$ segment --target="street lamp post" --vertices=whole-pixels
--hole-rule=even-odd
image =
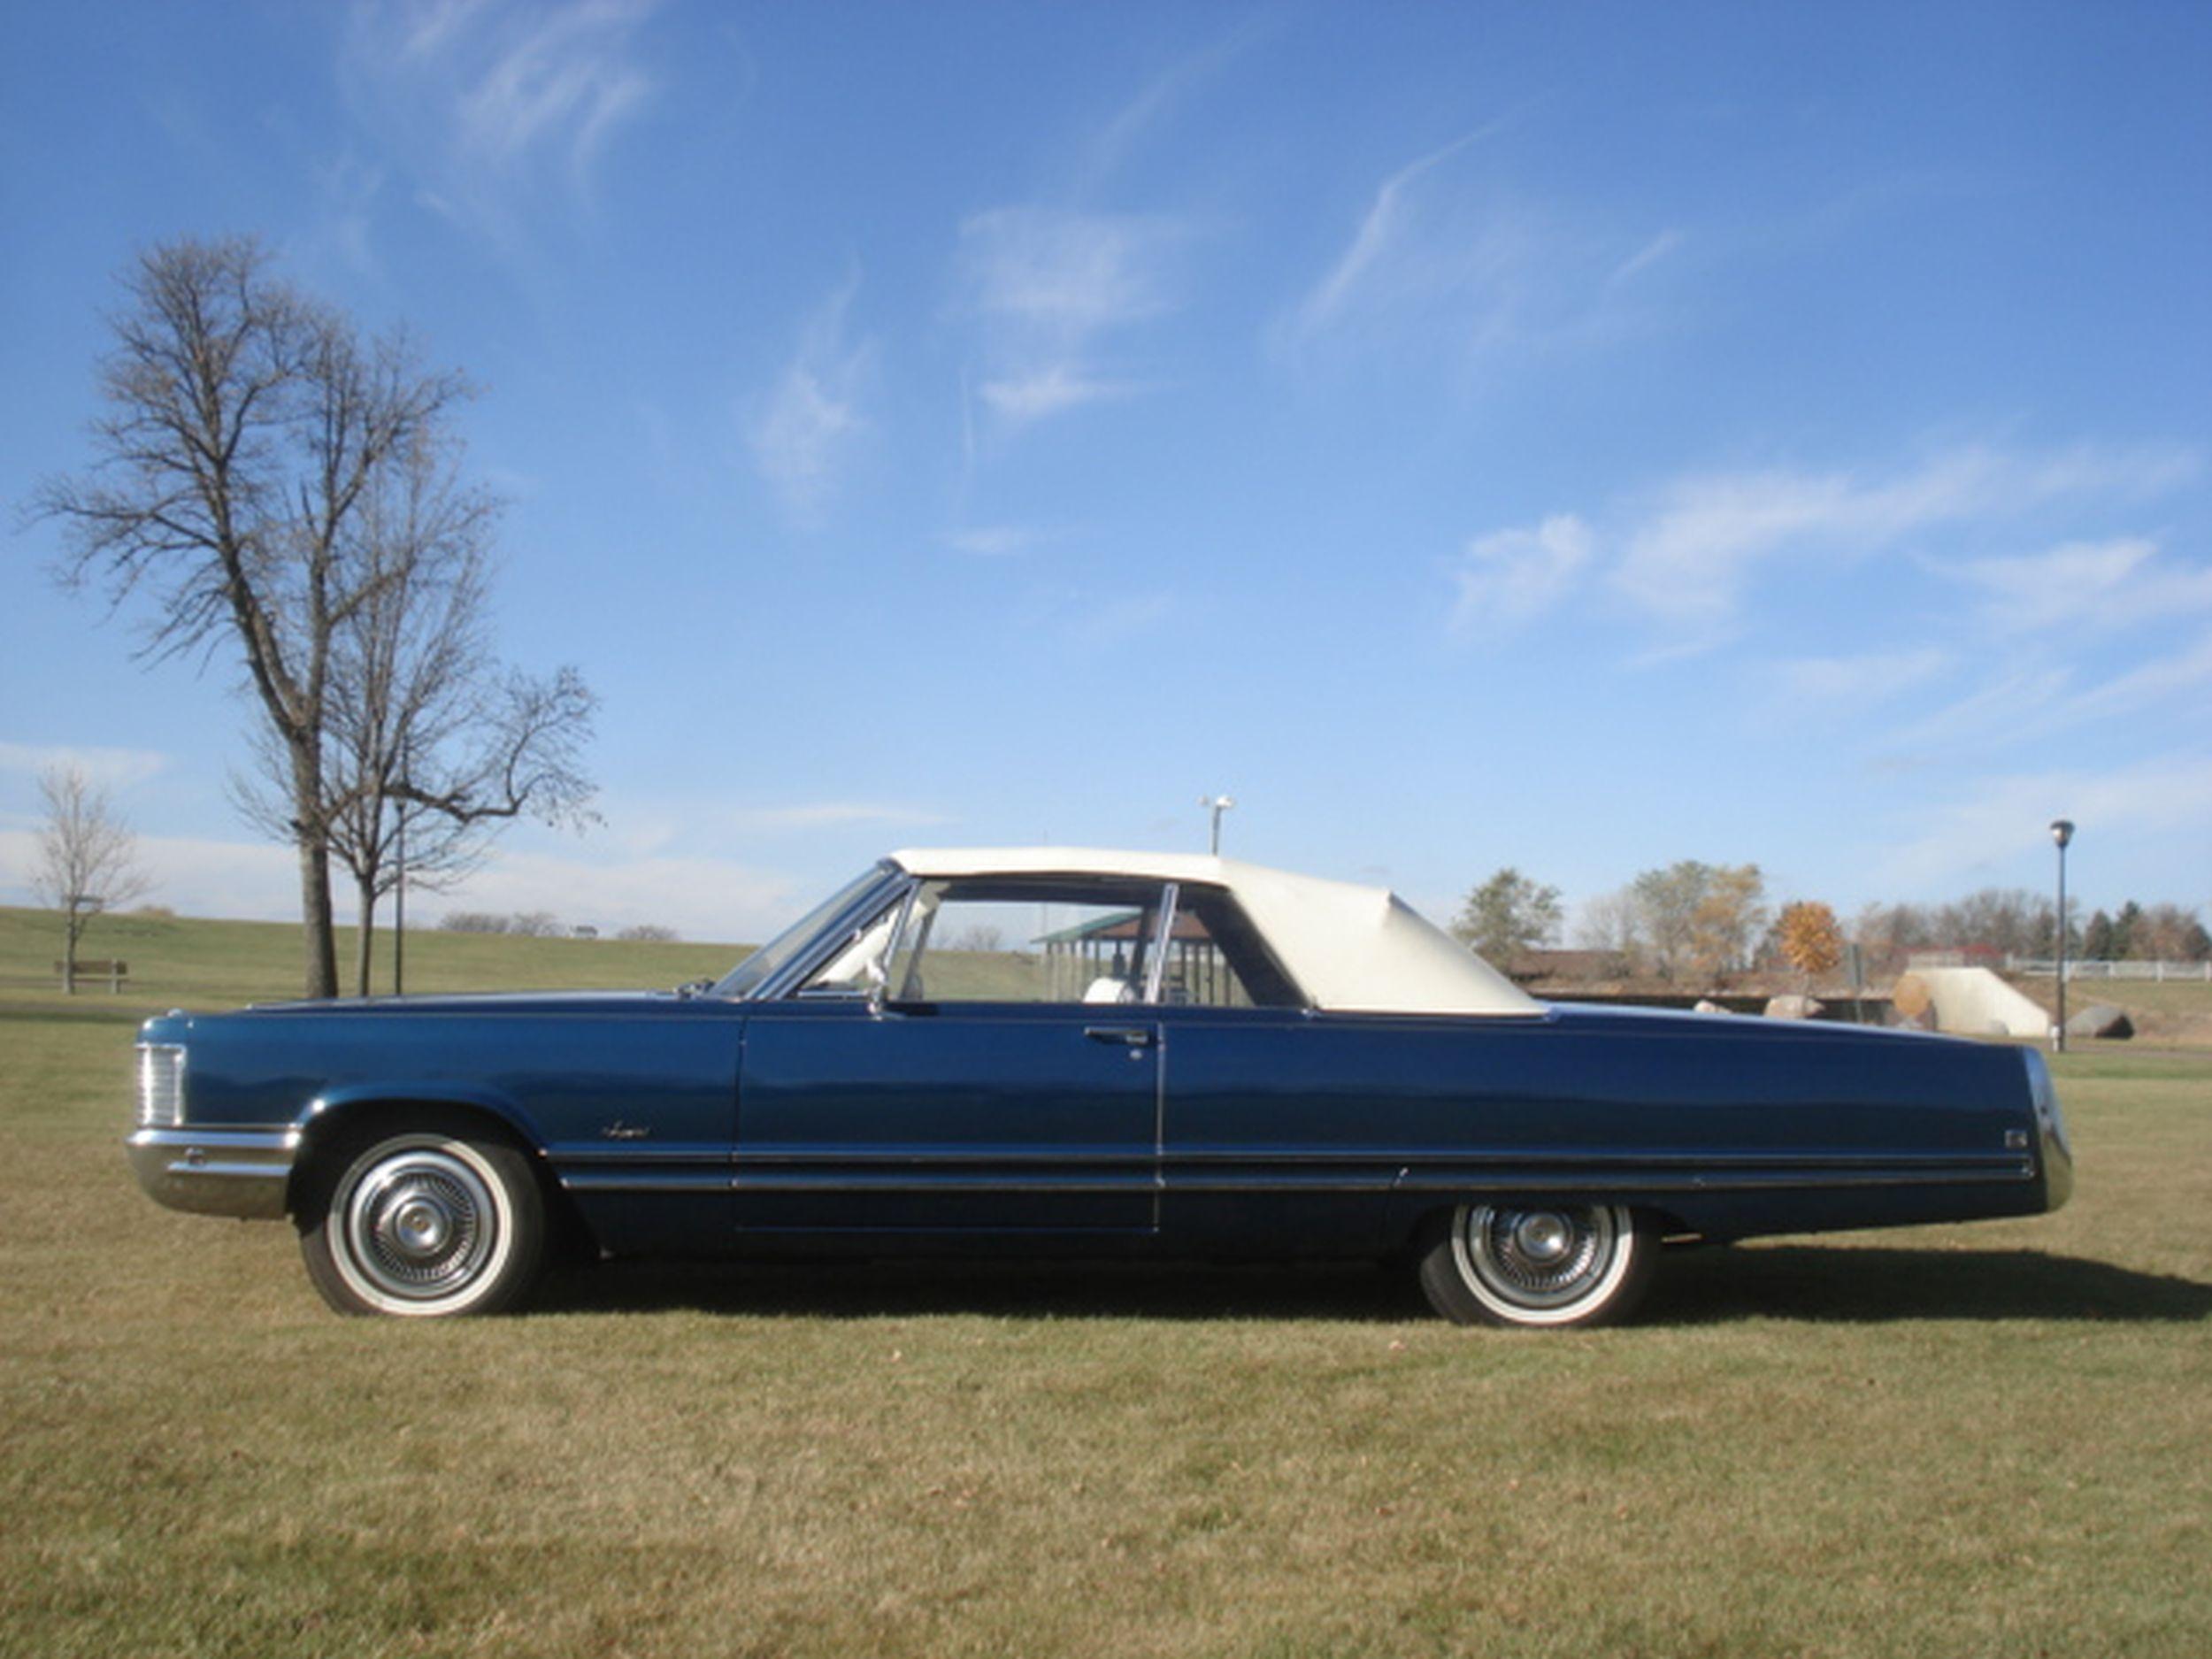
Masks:
[[[2054,1047],[2059,1053],[2067,1050],[2066,1020],[2067,948],[2066,853],[2076,827],[2071,821],[2062,818],[2052,821],[2049,829],[2057,850],[2057,905],[2055,967],[2056,987],[2056,1024],[2054,1030]]]
[[[403,796],[396,807],[395,905],[393,944],[393,993],[396,997],[403,995],[403,967],[407,878],[407,847],[408,803]],[[400,759],[402,777],[411,786],[410,768],[411,746],[403,739]]]
[[[1198,803],[1211,812],[1210,850],[1212,855],[1218,856],[1219,851],[1222,813],[1236,806],[1233,799],[1225,795],[1210,796],[1201,796]]]

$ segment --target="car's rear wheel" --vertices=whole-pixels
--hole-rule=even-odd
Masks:
[[[1659,1241],[1655,1229],[1626,1205],[1547,1202],[1463,1205],[1432,1223],[1425,1237],[1417,1277],[1432,1308],[1454,1323],[1553,1328],[1591,1325],[1619,1319],[1631,1311],[1647,1281]]]
[[[396,1133],[354,1149],[333,1179],[318,1186],[299,1217],[303,1256],[310,1278],[330,1305],[341,1312],[424,1317],[500,1312],[518,1304],[538,1275],[547,1233],[543,1197],[525,1154],[502,1141],[472,1138],[432,1128]]]

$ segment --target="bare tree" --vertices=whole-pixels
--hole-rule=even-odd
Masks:
[[[50,767],[40,774],[40,789],[47,808],[47,820],[39,833],[31,884],[34,895],[63,914],[65,932],[63,990],[74,994],[78,943],[92,919],[142,895],[150,884],[135,861],[135,836],[112,809],[104,790],[89,783],[80,768]]]
[[[356,532],[364,501],[393,457],[434,438],[468,388],[458,374],[426,371],[403,337],[362,341],[350,322],[269,274],[269,256],[252,240],[178,240],[143,253],[124,280],[129,304],[111,319],[117,347],[102,366],[101,388],[108,411],[91,428],[96,461],[85,475],[47,480],[33,500],[33,516],[61,520],[68,549],[57,572],[67,586],[102,586],[114,605],[143,590],[156,603],[140,653],[149,658],[236,653],[285,768],[288,834],[299,854],[307,995],[333,996],[338,987],[329,887],[331,789],[326,776],[328,695],[337,636],[389,579]]]
[[[1648,951],[1653,969],[1670,981],[1686,973],[1709,980],[1747,959],[1765,924],[1763,878],[1756,865],[1716,866],[1686,859],[1670,866],[1640,872],[1624,894],[1634,918],[1636,933]]]
[[[1609,953],[1618,957],[1621,972],[1630,971],[1646,952],[1636,909],[1625,890],[1586,899],[1579,907],[1573,935],[1578,947],[1586,951]]]
[[[357,897],[357,992],[370,994],[376,907],[401,879],[440,892],[479,867],[498,827],[527,812],[550,822],[584,821],[592,788],[580,764],[596,701],[572,668],[542,681],[499,667],[487,641],[489,546],[500,503],[462,483],[451,449],[423,438],[404,449],[365,491],[356,527],[361,566],[375,573],[364,601],[335,632],[325,703],[326,738],[324,813],[331,850],[352,875]],[[286,817],[289,771],[283,753],[265,741],[257,750],[261,782],[234,780],[234,796],[251,821],[279,830]]]
[[[2155,902],[2144,909],[2134,930],[2133,941],[2138,956],[2149,960],[2196,960],[2206,931],[2194,915],[2174,902]]]

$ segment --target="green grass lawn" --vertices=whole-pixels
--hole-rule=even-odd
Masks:
[[[1554,1335],[1459,1331],[1426,1317],[1406,1282],[1364,1271],[977,1268],[606,1269],[560,1285],[529,1317],[421,1326],[332,1317],[305,1284],[288,1229],[175,1216],[139,1195],[122,1161],[132,1024],[149,1010],[286,994],[299,973],[293,929],[188,922],[119,923],[87,949],[132,960],[131,988],[64,1000],[42,983],[52,941],[27,912],[0,912],[0,1653],[11,1655],[2177,1655],[2212,1648],[2212,1053],[2101,1048],[2055,1062],[2080,1160],[2074,1205],[2045,1219],[1747,1246],[1671,1256],[1639,1325]],[[671,983],[727,965],[731,949],[424,936],[410,949],[420,987]]]

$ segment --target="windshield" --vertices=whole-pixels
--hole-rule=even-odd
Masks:
[[[792,961],[836,918],[857,902],[864,894],[885,880],[889,867],[880,862],[838,890],[766,944],[755,951],[713,987],[712,995],[733,999],[747,996]]]

